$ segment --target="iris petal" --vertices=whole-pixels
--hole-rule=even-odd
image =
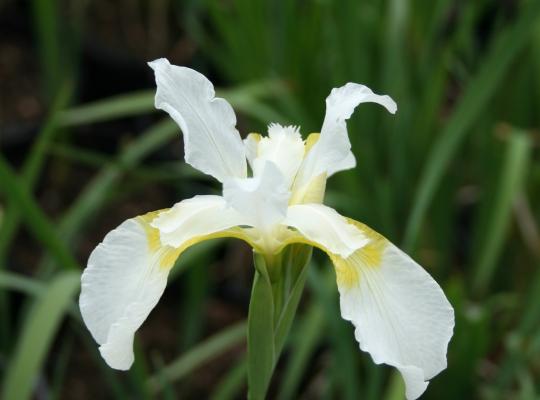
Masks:
[[[454,312],[442,290],[429,274],[418,264],[384,237],[359,222],[348,219],[349,223],[362,232],[370,242],[345,257],[340,255],[328,245],[331,241],[320,236],[311,234],[305,229],[295,235],[291,234],[287,239],[288,243],[306,243],[320,248],[330,256],[335,268],[338,288],[340,293],[340,305],[342,317],[346,320],[351,321],[355,327],[355,336],[362,350],[370,353],[375,363],[391,365],[399,370],[406,384],[406,396],[408,400],[418,398],[427,388],[429,380],[447,367],[446,356],[448,343],[453,333],[454,323]]]
[[[429,380],[446,368],[447,363],[446,359],[447,347],[454,329],[454,312],[440,287],[426,271],[406,254],[383,237],[360,223],[354,223],[372,239],[370,243],[347,258],[331,255],[336,271],[342,317],[352,322],[355,327],[355,336],[362,350],[370,353],[375,363],[379,364],[383,363],[396,367],[401,373],[406,385],[406,396],[409,400],[418,398],[425,390]]]
[[[326,251],[346,257],[367,244],[369,241],[362,231],[358,229],[355,225],[349,223],[346,219],[331,208],[321,204],[301,204],[288,207],[286,224],[295,228],[310,241],[316,243]]]
[[[254,246],[254,241],[249,229],[243,229],[233,225],[239,222],[233,209],[219,209],[226,204],[220,196],[199,196],[180,203],[171,209],[152,213],[127,220],[110,232],[91,254],[86,268],[83,274],[79,305],[84,322],[100,347],[100,352],[107,363],[113,368],[123,370],[129,369],[133,362],[133,342],[135,333],[146,319],[164,292],[170,270],[181,253],[189,247],[204,240],[220,237],[232,237],[242,239]],[[163,237],[167,238],[167,244],[162,242]],[[162,234],[156,227],[163,228]],[[225,218],[228,211],[230,219]]]
[[[166,111],[181,128],[184,136],[185,160],[195,168],[214,177],[221,182],[230,177],[245,177],[247,173],[247,167],[245,149],[236,126],[236,116],[230,104],[222,98],[215,98],[215,92],[212,83],[203,75],[189,68],[172,65],[165,59],[158,59],[148,64],[155,72],[157,88],[155,103],[156,108]]]
[[[382,105],[391,113],[395,113],[397,109],[396,103],[387,95],[378,95],[374,93],[366,86],[354,83],[349,83],[339,88],[334,88],[326,100],[326,112],[319,139],[307,155],[300,169],[295,186],[300,187],[309,184],[310,180],[324,173],[329,177],[337,172],[352,168],[356,165],[347,131],[346,122],[351,116],[357,106],[362,103],[373,102]]]
[[[144,217],[133,218],[125,221],[106,236],[101,244],[97,246],[90,256],[87,267],[82,276],[81,293],[79,303],[83,320],[100,347],[101,354],[111,367],[123,370],[129,369],[133,361],[133,342],[134,334],[157,303],[165,289],[168,273],[176,258],[167,257],[173,249],[160,246],[158,233],[148,224],[148,219],[153,217],[152,213]]]

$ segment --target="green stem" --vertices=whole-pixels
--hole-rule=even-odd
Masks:
[[[279,254],[270,256],[254,253],[255,272],[248,318],[248,398],[254,400],[264,399],[268,389],[274,369],[293,321],[304,286],[307,274],[307,266],[309,262],[312,248],[305,245],[292,245]]]

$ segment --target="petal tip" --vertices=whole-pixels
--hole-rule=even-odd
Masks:
[[[155,71],[156,71],[160,68],[167,66],[170,66],[170,62],[165,58],[159,58],[152,61],[148,62],[147,61],[147,65]]]
[[[390,96],[386,95],[384,95],[385,102],[385,106],[388,111],[392,114],[395,114],[397,111],[397,104]]]
[[[134,361],[134,357],[133,352],[126,354],[120,354],[112,348],[108,344],[104,344],[99,347],[100,354],[108,365],[112,368],[117,370],[126,371],[130,369]]]

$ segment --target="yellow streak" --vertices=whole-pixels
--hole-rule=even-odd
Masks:
[[[314,144],[318,141],[320,137],[320,133],[312,133],[310,134],[309,134],[305,141],[305,152],[306,156],[307,154],[312,148]]]
[[[388,244],[388,240],[380,234],[364,224],[348,218],[348,222],[354,225],[364,233],[370,240],[368,244],[354,253],[346,259],[334,255],[330,255],[335,266],[338,285],[347,289],[357,286],[359,282],[362,268],[376,268],[381,266],[383,254],[384,250]]]
[[[158,210],[137,217],[137,219],[145,231],[147,236],[147,240],[149,251],[153,253],[157,251],[161,247],[161,243],[160,239],[159,230],[151,226],[150,224],[159,214],[161,212],[167,210]]]
[[[299,189],[294,191],[289,202],[290,205],[298,204],[317,203],[322,203],[324,199],[327,178],[326,173],[323,173],[313,179],[306,185]]]
[[[319,244],[308,240],[297,231],[291,231],[284,242],[285,244],[302,243],[316,247],[326,252],[334,264],[338,286],[349,289],[358,285],[361,275],[362,268],[377,268],[381,266],[384,251],[389,242],[386,238],[366,225],[352,219],[347,218],[347,221],[355,226],[359,229],[370,239],[369,243],[346,258],[343,258],[338,255],[332,253],[327,249]]]
[[[352,263],[348,262],[344,259],[336,257],[332,259],[335,267],[336,277],[337,283],[339,287],[351,288],[357,285],[359,281],[359,272]]]
[[[167,211],[167,209],[163,209],[145,214],[137,217],[137,221],[141,224],[146,234],[148,247],[149,251],[157,256],[160,267],[165,268],[172,268],[180,255],[190,247],[198,243],[208,240],[227,237],[237,238],[245,241],[257,250],[259,247],[255,240],[255,236],[247,229],[236,227],[206,235],[197,236],[185,242],[181,247],[177,248],[161,244],[159,230],[149,224],[162,212]]]
[[[260,133],[249,133],[247,136],[248,139],[251,138],[257,142],[261,142],[260,141],[262,137]]]

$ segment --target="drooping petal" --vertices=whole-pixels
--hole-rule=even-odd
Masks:
[[[233,227],[248,224],[248,219],[244,216],[228,205],[224,198],[220,196],[210,195],[199,195],[190,199],[184,200],[176,204],[170,209],[162,213],[150,223],[153,227],[159,230],[161,242],[166,245],[176,248],[183,248],[202,237],[226,230]]]
[[[225,182],[223,186],[223,195],[227,203],[245,218],[245,224],[256,228],[265,231],[270,229],[284,219],[286,215],[288,202],[290,194],[286,185],[284,177],[278,168],[273,162],[267,161],[261,171],[260,174],[251,178],[237,179],[230,179]]]
[[[366,86],[354,83],[349,83],[339,88],[334,88],[326,100],[326,113],[321,131],[320,137],[306,157],[300,169],[295,185],[299,187],[308,184],[311,179],[325,172],[328,177],[339,171],[352,168],[357,164],[351,150],[351,145],[347,134],[346,120],[350,118],[355,108],[361,103],[372,102],[382,105],[391,113],[395,113],[397,109],[396,103],[387,95],[382,96],[375,94]]]
[[[157,90],[155,101],[156,108],[166,111],[180,126],[184,135],[185,157],[186,162],[201,171],[214,177],[222,182],[229,177],[245,178],[247,171],[245,149],[236,127],[236,116],[230,104],[225,99],[215,98],[214,86],[205,76],[189,68],[171,65],[167,60],[162,58],[149,63],[150,67],[155,71]]]
[[[396,367],[401,373],[406,385],[406,396],[409,400],[418,398],[425,390],[430,379],[446,368],[446,354],[448,344],[453,332],[454,322],[453,310],[442,290],[429,274],[413,260],[385,238],[360,223],[354,222],[373,241],[347,258],[343,258],[330,254],[335,265],[342,317],[355,325],[355,336],[362,350],[369,352],[377,364],[383,363]]]
[[[283,223],[295,228],[310,241],[323,248],[327,251],[339,255],[343,257],[347,257],[367,244],[369,240],[363,232],[354,225],[350,223],[333,209],[321,204],[302,204],[290,206],[287,211],[287,218]]]
[[[173,249],[160,246],[159,236],[156,230],[150,227],[147,221],[155,215],[152,213],[145,216],[129,219],[107,234],[102,243],[97,246],[91,254],[86,268],[82,276],[81,293],[79,303],[83,320],[98,344],[103,357],[113,369],[128,370],[133,362],[133,344],[134,334],[157,303],[165,288],[168,274],[176,258],[170,256]]]
[[[254,175],[260,175],[268,160],[273,162],[284,176],[286,186],[290,187],[293,181],[304,156],[304,143],[299,132],[298,127],[290,126],[282,126],[278,124],[270,124],[268,128],[268,137],[262,137],[257,147],[257,153],[252,163],[254,172]]]

